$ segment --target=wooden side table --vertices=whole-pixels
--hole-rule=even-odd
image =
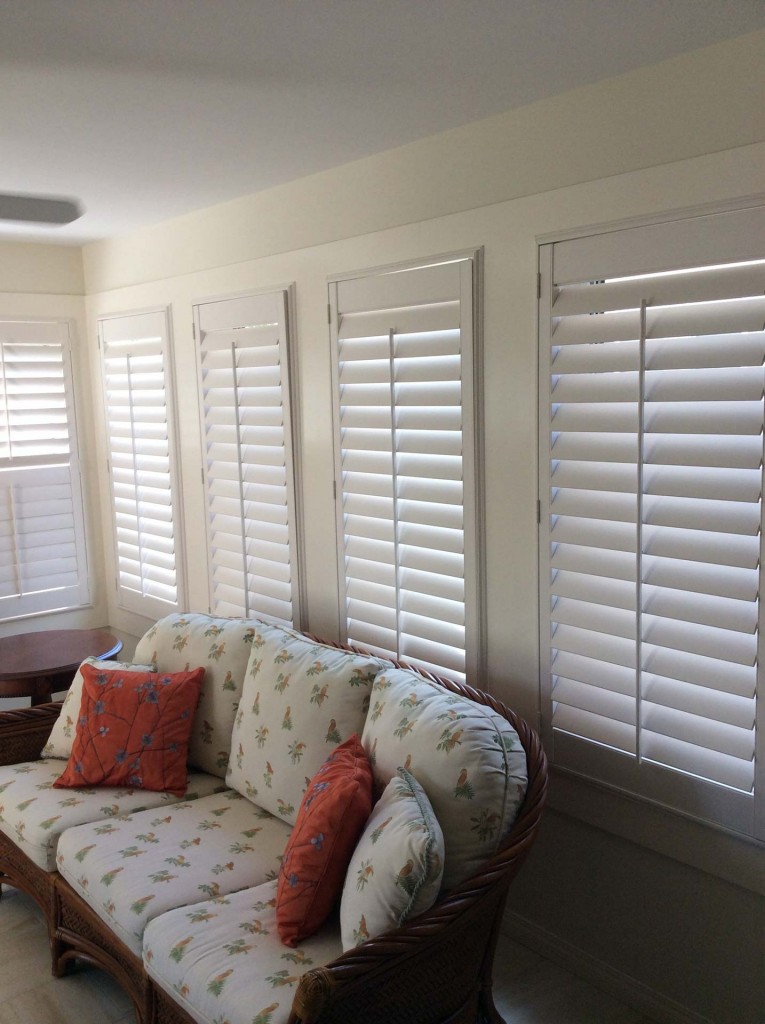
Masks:
[[[0,638],[0,698],[30,697],[32,707],[50,701],[53,693],[69,687],[80,664],[87,657],[92,656],[107,659],[116,656],[122,648],[122,642],[107,631],[99,629],[66,629],[17,634]]]

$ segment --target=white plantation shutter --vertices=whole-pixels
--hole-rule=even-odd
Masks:
[[[211,612],[228,616],[263,616],[299,625],[297,554],[288,342],[287,291],[279,291],[199,304],[194,310],[199,344],[201,403],[203,418],[204,473],[207,497]]]
[[[81,491],[74,420],[68,326],[64,322],[0,322],[0,617],[4,619],[81,606],[89,600]]]
[[[447,263],[344,280],[331,284],[335,398],[339,573],[341,592],[341,622],[345,622],[347,639],[370,650],[462,679],[476,674],[480,650],[476,470],[476,424],[474,394],[473,282],[474,257]]]
[[[756,784],[757,714],[756,695],[761,655],[763,440],[765,424],[765,212],[756,209],[631,229],[541,247],[541,570],[543,684],[548,695],[547,738],[554,763],[745,833],[760,835],[761,791]]]
[[[159,311],[104,318],[99,321],[99,335],[102,352],[117,571],[118,602],[123,608],[157,618],[178,608],[183,599],[180,575],[181,551],[179,517],[176,502],[176,461],[173,430],[172,391],[167,311]]]

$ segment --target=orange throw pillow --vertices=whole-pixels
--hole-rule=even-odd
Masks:
[[[205,670],[201,668],[172,674],[142,671],[106,670],[82,664],[83,688],[80,711],[71,755],[64,772],[53,784],[57,787],[113,786],[165,791],[183,797],[187,787],[187,749]]]
[[[372,769],[358,735],[354,734],[333,752],[311,780],[302,800],[295,826],[284,852],[277,887],[276,917],[279,936],[286,945],[294,947],[297,943],[316,932],[331,911],[342,891],[348,864],[372,807]]]

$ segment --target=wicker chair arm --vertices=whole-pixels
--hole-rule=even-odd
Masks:
[[[38,760],[59,713],[62,703],[50,703],[31,708],[24,708],[0,712],[0,765],[6,765]]]
[[[486,968],[486,947],[494,943],[509,884],[521,866],[535,838],[544,805],[547,786],[547,762],[538,737],[524,721],[488,695],[481,695],[482,702],[492,705],[513,723],[526,750],[529,773],[527,792],[520,812],[502,848],[479,872],[448,892],[429,910],[397,930],[368,941],[347,952],[329,964],[306,972],[298,983],[288,1024],[321,1024],[348,1019],[348,1006],[356,1004],[360,993],[379,992],[381,1006],[367,1007],[363,1019],[386,1021],[385,993],[404,985],[415,1009],[411,1021],[417,1021],[417,1006],[432,1005],[434,989],[448,1001],[452,970],[457,974],[463,971],[474,978]],[[392,1014],[390,1020],[410,1019]],[[461,989],[455,978],[454,992]],[[429,976],[431,966],[437,974]],[[442,973],[437,977],[438,963]]]

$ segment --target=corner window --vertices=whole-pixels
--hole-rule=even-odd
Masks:
[[[81,488],[74,411],[68,324],[60,322],[0,321],[0,618],[6,619],[84,606],[89,599]]]

